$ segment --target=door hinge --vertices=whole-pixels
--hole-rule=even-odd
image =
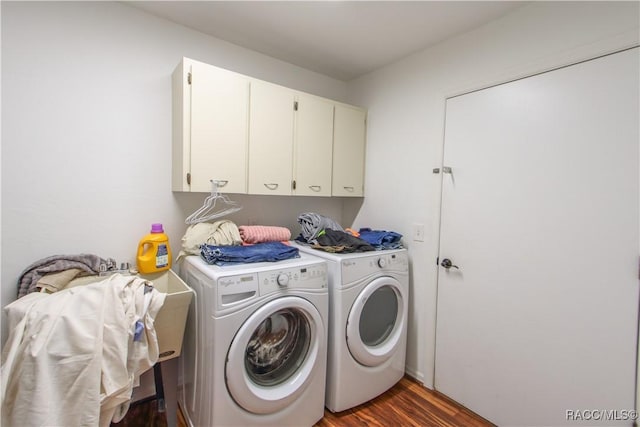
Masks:
[[[187,81],[190,86],[192,83],[192,74],[190,71],[187,76]]]
[[[294,101],[294,111],[298,111],[298,101]]]
[[[292,182],[292,189],[295,190],[296,188],[296,182],[294,179]]]
[[[191,174],[189,173],[187,173],[186,178],[187,184],[190,185],[191,183]]]

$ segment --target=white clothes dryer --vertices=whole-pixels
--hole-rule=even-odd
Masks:
[[[282,261],[223,266],[210,265],[197,256],[186,257],[181,264],[180,275],[195,292],[189,314],[179,372],[180,380],[179,401],[189,426],[311,426],[323,417],[326,374],[328,295],[328,278],[326,262],[301,252],[301,257]]]
[[[301,252],[307,252],[328,261],[329,281],[329,322],[328,345],[327,382],[325,401],[326,407],[333,412],[340,412],[368,401],[385,392],[398,382],[405,375],[406,346],[409,290],[408,286],[408,255],[406,249],[344,254],[329,253],[296,243]]]

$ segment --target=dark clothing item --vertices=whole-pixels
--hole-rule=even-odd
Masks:
[[[248,246],[217,246],[205,244],[201,245],[201,256],[208,264],[225,265],[233,265],[242,263],[271,262],[300,257],[298,249],[280,242],[266,242]]]
[[[342,227],[337,222],[330,218],[313,212],[299,214],[298,221],[301,227],[301,234],[306,243],[314,244],[318,243],[317,238],[323,230],[330,229],[342,231]]]
[[[318,235],[317,240],[318,245],[325,247],[342,247],[341,253],[375,251],[374,247],[365,241],[350,234],[345,232],[331,229],[326,229]]]

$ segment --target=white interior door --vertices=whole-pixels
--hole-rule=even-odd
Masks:
[[[440,263],[446,258],[459,268],[439,266],[435,388],[500,426],[581,425],[632,425],[622,411],[633,409],[638,316],[639,184],[639,69],[637,48],[447,100],[444,163],[452,172],[443,176]],[[588,421],[574,421],[591,410],[612,410]]]

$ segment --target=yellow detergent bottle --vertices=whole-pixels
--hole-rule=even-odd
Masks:
[[[162,224],[156,223],[152,225],[150,234],[145,235],[140,241],[137,254],[137,266],[139,273],[148,274],[168,270],[171,266],[172,257],[168,237],[164,232]]]

